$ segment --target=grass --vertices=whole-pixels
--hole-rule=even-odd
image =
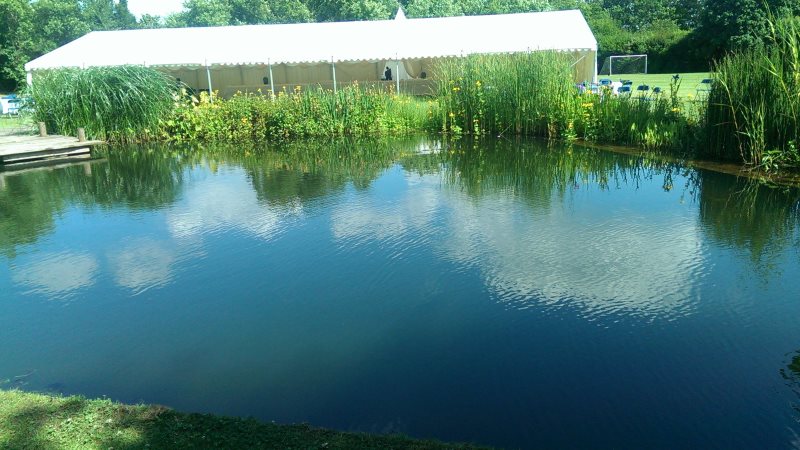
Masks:
[[[660,87],[664,90],[668,90],[673,76],[677,73],[669,73],[667,74],[616,74],[612,76],[604,75],[599,75],[598,78],[609,78],[614,81],[629,80],[633,82],[634,95],[640,95],[639,91],[635,90],[638,85],[648,85],[652,89],[655,87]],[[679,73],[681,80],[680,88],[677,93],[678,97],[687,98],[691,96],[697,97],[699,91],[705,90],[709,87],[700,83],[704,79],[710,78],[711,74],[704,72],[699,73]]]
[[[0,118],[0,136],[7,135],[28,134],[34,132],[34,124],[28,115],[17,115],[13,116],[7,115],[2,115]]]
[[[118,141],[141,140],[159,127],[160,122],[174,107],[174,97],[177,91],[175,79],[156,70],[138,66],[120,66],[116,67],[96,67],[84,69],[58,69],[38,74],[29,93],[34,105],[34,120],[46,123],[48,129],[54,134],[75,135],[78,128],[83,127],[90,138],[105,139]]]
[[[395,435],[371,435],[360,433],[347,433],[301,425],[280,425],[248,419],[181,413],[161,406],[145,405],[132,406],[116,403],[106,399],[90,400],[80,397],[61,397],[17,391],[0,390],[0,448],[17,449],[174,449],[178,448],[211,449],[281,448],[288,449],[440,449],[476,448],[465,444],[448,444],[427,440],[417,440]]]
[[[0,115],[0,128],[15,128],[20,127],[24,125],[22,118],[20,116]]]

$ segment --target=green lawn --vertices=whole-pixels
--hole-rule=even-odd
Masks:
[[[261,448],[300,449],[465,449],[474,447],[462,444],[446,444],[434,441],[417,440],[395,435],[371,435],[359,433],[347,433],[301,425],[280,425],[248,419],[181,413],[159,406],[129,406],[106,400],[88,400],[81,397],[61,397],[16,391],[0,390],[0,448],[7,449],[171,449],[238,449]]]
[[[15,128],[23,126],[23,121],[20,116],[16,116],[2,115],[0,118],[0,128]]]
[[[668,92],[670,84],[675,73],[668,73],[666,74],[616,74],[612,76],[604,75],[599,75],[598,79],[605,78],[609,78],[614,81],[627,80],[633,81],[633,92],[637,95],[636,87],[642,84],[650,85],[651,90],[655,87],[661,87],[664,92]],[[681,79],[681,84],[678,92],[680,96],[686,97],[690,94],[696,97],[698,89],[702,89],[706,87],[700,83],[703,79],[711,77],[709,73],[680,73]]]

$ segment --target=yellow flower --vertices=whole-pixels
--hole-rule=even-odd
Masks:
[[[672,110],[670,111],[674,112],[678,112],[681,110],[678,108],[672,108]]]
[[[450,112],[449,115],[449,117],[453,118],[454,116],[455,118],[455,114],[452,112]]]

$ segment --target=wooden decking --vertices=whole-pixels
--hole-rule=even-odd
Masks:
[[[79,155],[88,154],[93,146],[104,143],[100,141],[81,141],[77,138],[57,135],[47,136],[11,135],[9,136],[0,136],[0,165],[6,165],[55,158],[64,158]]]

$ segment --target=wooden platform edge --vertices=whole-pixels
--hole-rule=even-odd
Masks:
[[[38,142],[35,140],[24,142],[14,142],[4,145],[0,145],[0,165],[5,166],[25,162],[55,158],[61,158],[90,153],[92,147],[105,144],[105,141],[94,140],[80,141],[75,138],[62,137],[61,139],[38,138],[43,140]]]

